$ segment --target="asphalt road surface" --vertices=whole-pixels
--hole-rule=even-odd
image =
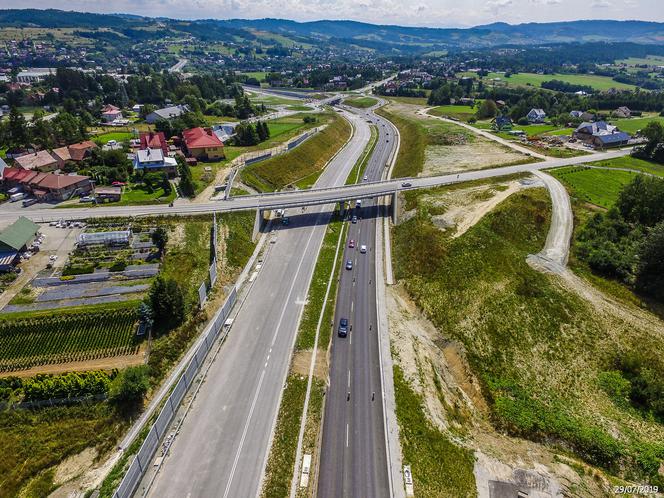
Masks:
[[[329,209],[324,207],[307,208],[306,213],[293,217],[291,225],[277,230],[275,243],[269,245],[269,252],[224,344],[205,381],[149,492],[149,496],[183,498],[209,497],[230,498],[256,496],[259,491],[284,383],[300,317],[319,250],[326,228]],[[353,166],[362,153],[369,138],[369,127],[363,120],[351,115],[356,130],[352,139],[328,166],[318,181],[319,186],[342,184]],[[136,492],[140,496],[145,483]]]
[[[5,225],[14,221],[21,215],[38,222],[56,221],[61,219],[78,220],[94,217],[119,217],[173,215],[185,215],[258,209],[270,209],[296,207],[319,204],[333,203],[342,200],[383,195],[399,190],[430,187],[513,174],[523,172],[532,172],[543,169],[605,160],[628,155],[630,150],[615,150],[607,152],[562,159],[550,159],[533,163],[436,176],[407,179],[411,186],[403,187],[403,179],[364,183],[359,185],[339,186],[332,188],[300,190],[258,195],[233,197],[229,200],[219,200],[200,203],[181,204],[170,207],[166,205],[131,206],[103,206],[84,208],[58,209],[45,209],[35,205],[22,209],[0,209],[0,225]],[[351,168],[353,164],[347,163],[343,167]]]
[[[386,497],[390,495],[384,426],[379,348],[377,330],[375,245],[378,214],[378,207],[373,199],[362,201],[362,208],[353,208],[348,215],[358,217],[357,223],[351,222],[346,243],[334,319],[334,332],[331,352],[330,381],[326,397],[317,497],[322,498],[353,497]],[[367,110],[362,115],[378,124],[379,136],[365,173],[369,181],[380,179],[395,142],[392,130],[385,120]],[[349,330],[347,337],[338,337],[337,330],[341,318],[349,319]],[[345,268],[347,260],[353,263],[352,271]],[[354,242],[354,248],[348,247],[351,238]],[[366,246],[366,254],[360,251],[362,245]]]

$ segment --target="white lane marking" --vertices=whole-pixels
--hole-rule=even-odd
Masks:
[[[229,494],[234,475],[239,459],[241,451],[248,429],[259,395],[262,384],[265,374],[265,369],[261,374],[257,388],[254,395],[250,409],[249,415],[246,420],[241,438],[239,447],[235,457],[227,485],[223,497],[227,498]]]
[[[354,309],[354,302],[355,301],[351,302],[351,314],[353,313]]]
[[[350,425],[346,424],[346,447],[350,446],[349,445],[349,426]]]
[[[348,371],[348,387],[350,387],[351,375],[350,368]]]

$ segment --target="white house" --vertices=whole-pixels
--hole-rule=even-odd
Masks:
[[[541,108],[535,109],[537,108],[532,108],[529,112],[526,117],[530,123],[543,123],[546,117],[546,113]]]

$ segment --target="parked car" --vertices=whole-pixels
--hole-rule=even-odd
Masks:
[[[93,202],[94,200],[94,198],[90,196],[85,196],[80,198],[80,202],[85,203],[89,202]]]

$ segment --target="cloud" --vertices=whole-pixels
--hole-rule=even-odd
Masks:
[[[593,0],[590,5],[593,9],[599,8],[604,9],[602,8],[607,8],[611,6],[611,3],[607,0]]]

